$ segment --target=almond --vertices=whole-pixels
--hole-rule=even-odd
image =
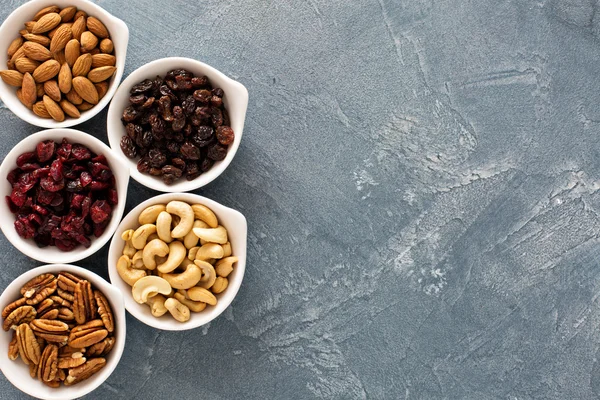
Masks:
[[[23,38],[21,37],[17,37],[19,38],[14,39],[9,46],[7,52],[9,58],[11,58],[20,47],[21,47],[23,43]]]
[[[65,115],[61,107],[52,99],[48,96],[46,94],[43,98],[43,102],[48,112],[53,119],[59,122],[60,122],[64,121],[65,117]]]
[[[16,95],[17,97],[24,106],[30,109],[32,108],[32,106],[27,100],[23,98],[23,92],[21,88],[20,88],[16,91]]]
[[[0,76],[5,83],[9,85],[17,87],[21,87],[23,82],[23,74],[17,71],[13,70],[3,70],[5,71],[0,71]]]
[[[37,83],[36,86],[37,93],[37,97],[40,98],[45,94],[44,89],[44,85],[41,83]]]
[[[44,90],[46,94],[47,95],[53,100],[58,103],[61,99],[61,92],[59,88],[59,86],[56,80],[49,80],[44,83]],[[25,78],[24,81],[25,83]]]
[[[69,66],[73,68],[73,66],[80,55],[80,44],[78,40],[76,39],[71,39],[67,44],[65,48],[65,54],[66,60]]]
[[[82,111],[86,111],[94,107],[94,105],[87,102],[83,102],[83,103],[77,106],[78,110]]]
[[[110,54],[113,52],[114,48],[114,46],[112,40],[107,38],[102,40],[99,45],[100,51],[103,53]]]
[[[31,33],[25,29],[23,29],[19,31],[19,35],[22,36],[24,36],[26,34]]]
[[[98,19],[94,17],[88,17],[87,22],[87,26],[88,30],[98,37],[101,38],[107,38],[109,37],[109,33],[105,25]]]
[[[50,46],[50,51],[53,53],[64,49],[66,45],[72,38],[72,32],[71,27],[66,24],[59,26],[56,32],[52,38]]]
[[[26,31],[29,33],[31,33],[36,23],[36,21],[27,21],[29,22],[25,22],[24,26]]]
[[[116,60],[115,56],[108,54],[97,54],[92,56],[92,63],[91,67],[94,68],[102,67],[107,66],[115,66],[116,62]]]
[[[28,34],[23,35],[23,38],[29,41],[37,43],[47,47],[50,45],[51,41],[48,37],[40,35],[36,35],[31,33],[26,33]]]
[[[69,101],[70,102],[75,105],[79,105],[83,103],[83,99],[79,95],[74,88],[70,91],[70,92],[66,94],[66,96]]]
[[[11,58],[7,65],[9,68],[10,69],[14,69],[14,64],[17,59],[21,58],[26,56],[22,45],[14,54]]]
[[[87,102],[94,105],[98,103],[98,94],[97,90],[94,85],[90,80],[86,78],[81,76],[73,77],[72,83],[74,88],[81,98]],[[80,110],[82,109],[78,107]]]
[[[32,29],[31,33],[37,34],[42,33],[49,32],[61,23],[61,18],[59,14],[55,12],[51,12],[42,16],[35,24]]]
[[[48,112],[45,105],[44,105],[43,101],[39,101],[33,105],[33,112],[38,116],[42,118],[46,118],[48,119],[52,118]]]
[[[36,102],[37,98],[37,92],[36,83],[34,79],[30,73],[25,73],[24,76],[22,86],[22,97],[24,104],[28,105],[28,107],[32,107],[35,102]]]
[[[32,60],[31,60],[26,57],[18,58],[15,62],[15,67],[19,72],[24,73],[28,72],[29,73],[33,73],[35,70],[40,64],[39,62]]]
[[[70,92],[72,88],[72,74],[68,64],[64,63],[59,71],[58,80],[59,87],[61,92],[66,94]]]
[[[44,8],[36,13],[33,19],[34,21],[38,21],[41,17],[50,13],[58,13],[60,12],[60,8],[56,5],[52,5]]]
[[[78,118],[80,117],[80,113],[76,106],[71,103],[68,100],[64,99],[59,103],[64,112],[69,116],[73,118]]]
[[[70,29],[72,25],[72,23],[62,23],[54,29],[47,33],[47,36],[51,39],[53,39],[54,36],[58,30],[59,29],[63,26],[68,26]]]
[[[103,66],[105,67],[100,67],[93,69],[88,73],[87,78],[94,83],[98,83],[106,80],[113,76],[114,72],[116,71],[116,67],[110,66]]]
[[[101,82],[94,85],[96,88],[98,92],[99,98],[99,100],[103,98],[106,94],[108,90],[109,85],[108,82],[104,81],[105,82]]]
[[[51,54],[49,50],[45,47],[38,43],[32,42],[25,42],[22,47],[27,57],[33,60],[40,61],[46,61],[51,58]]]
[[[64,50],[61,50],[53,54],[54,58],[60,65],[66,63],[66,58]]]
[[[83,32],[81,36],[81,41],[80,39],[82,49],[88,52],[92,50],[96,47],[98,43],[98,39],[92,32],[86,31],[84,32]]]
[[[76,20],[81,17],[87,18],[88,16],[88,15],[85,11],[81,10],[78,10],[74,17],[75,21]]]
[[[73,76],[87,76],[91,68],[92,62],[92,55],[88,54],[82,54],[75,62],[72,68],[72,72]]]
[[[77,8],[74,6],[68,6],[70,7],[66,7],[59,12],[59,14],[61,17],[61,21],[64,22],[70,22],[74,17],[77,12]]]
[[[55,77],[58,73],[60,69],[60,64],[55,60],[48,60],[40,65],[33,73],[33,77],[37,83],[42,83]]]
[[[73,38],[78,40],[79,41],[83,32],[85,31],[86,27],[86,17],[82,16],[79,16],[81,17],[76,18],[71,28],[72,30],[72,36]]]

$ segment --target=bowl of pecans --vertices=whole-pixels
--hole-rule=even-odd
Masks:
[[[4,332],[0,334],[0,368],[8,380],[20,390],[34,397],[48,399],[70,399],[82,397],[102,384],[116,368],[124,349],[126,333],[126,322],[123,298],[119,290],[91,271],[76,266],[64,264],[51,264],[29,270],[10,283],[0,296],[0,307],[2,311],[2,325]]]
[[[107,120],[108,137],[111,148],[126,161],[130,168],[132,178],[148,188],[163,192],[185,192],[197,189],[213,181],[230,165],[241,142],[248,102],[248,91],[242,84],[228,77],[216,69],[199,61],[187,58],[173,57],[153,61],[132,72],[121,84],[110,105]]]
[[[87,0],[32,0],[13,11],[0,27],[0,97],[10,110],[23,120],[37,126],[51,128],[68,127],[85,122],[100,112],[110,101],[116,91],[123,74],[129,37],[129,32],[125,23],[110,14],[99,6]]]

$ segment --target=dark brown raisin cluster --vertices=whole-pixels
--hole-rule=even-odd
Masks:
[[[84,145],[70,143],[64,138],[61,144],[50,140],[39,143],[34,151],[21,154],[16,161],[17,167],[8,174],[7,178],[12,187],[11,193],[6,200],[11,211],[16,214],[15,228],[20,237],[34,240],[39,247],[54,246],[64,251],[71,251],[80,244],[89,248],[91,235],[98,237],[103,233],[109,223],[113,207],[117,204],[118,196],[115,187],[115,179],[106,159],[103,155],[96,155]]]
[[[223,160],[226,156],[228,147],[234,140],[234,133],[230,125],[229,116],[223,104],[224,91],[220,88],[213,88],[206,76],[198,77],[183,68],[169,71],[164,78],[146,79],[131,88],[130,104],[123,112],[122,121],[126,128],[126,135],[121,140],[120,146],[124,154],[130,158],[140,157],[137,167],[140,172],[161,177],[166,184],[171,184],[183,176],[188,180],[192,180],[210,169],[215,161]]]

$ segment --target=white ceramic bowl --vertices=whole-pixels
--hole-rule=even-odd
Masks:
[[[113,16],[99,6],[87,0],[32,0],[19,7],[9,15],[0,27],[0,69],[6,69],[7,57],[6,50],[12,41],[17,37],[25,22],[30,21],[39,10],[51,5],[56,5],[62,8],[68,6],[74,6],[101,20],[107,28],[114,44],[114,52],[117,62],[115,75],[111,79],[108,91],[96,106],[87,111],[81,112],[81,117],[76,119],[68,118],[63,122],[59,122],[49,119],[40,118],[22,104],[16,96],[16,88],[8,85],[0,80],[0,97],[11,111],[26,122],[38,126],[48,128],[57,128],[70,127],[85,122],[93,117],[106,107],[115,93],[123,75],[129,38],[129,31],[127,25],[121,20]]]
[[[173,331],[180,331],[196,328],[208,323],[220,315],[231,303],[235,297],[241,285],[245,271],[247,239],[247,223],[245,218],[240,212],[226,207],[214,201],[198,195],[186,193],[174,193],[158,195],[140,204],[127,214],[119,226],[110,244],[108,263],[109,276],[112,284],[122,291],[124,297],[125,307],[135,318],[148,325],[158,329]],[[160,204],[166,204],[173,200],[178,200],[193,204],[203,204],[210,208],[216,215],[220,224],[226,228],[232,248],[232,255],[237,256],[239,260],[234,266],[233,272],[228,276],[229,282],[227,289],[223,292],[216,295],[218,301],[216,306],[207,306],[205,310],[199,313],[192,313],[189,321],[182,323],[175,320],[169,313],[159,318],[153,316],[148,305],[135,302],[132,295],[132,288],[121,279],[116,269],[116,262],[122,254],[124,243],[120,236],[122,232],[128,229],[135,229],[139,227],[138,216],[143,210],[151,205]]]
[[[129,178],[129,172],[119,157],[115,156],[109,147],[94,137],[81,131],[70,129],[51,129],[38,132],[27,137],[17,144],[7,155],[0,166],[0,194],[2,198],[0,202],[0,228],[9,241],[24,254],[39,261],[50,263],[68,263],[80,260],[93,254],[102,248],[108,241],[116,229],[124,212]],[[11,193],[11,186],[6,178],[9,172],[16,167],[16,159],[22,153],[35,150],[37,144],[44,140],[53,140],[60,143],[65,136],[72,143],[81,143],[97,154],[103,154],[107,159],[116,180],[116,189],[118,193],[118,205],[113,209],[111,220],[104,233],[98,238],[91,237],[91,247],[87,248],[80,246],[69,252],[64,252],[53,246],[39,248],[32,239],[25,240],[18,235],[14,227],[15,215],[10,210],[4,198]]]
[[[0,309],[4,309],[9,304],[21,297],[20,288],[28,281],[38,275],[45,273],[52,273],[57,274],[62,271],[66,271],[86,279],[96,288],[104,294],[109,302],[113,312],[115,323],[115,346],[107,356],[107,363],[104,368],[88,379],[72,386],[62,386],[58,388],[50,388],[37,379],[33,379],[29,374],[29,368],[19,359],[12,361],[8,358],[8,345],[12,338],[12,332],[0,332],[0,369],[7,379],[16,387],[29,395],[39,398],[54,400],[62,400],[78,398],[84,396],[98,387],[109,377],[116,367],[123,353],[126,337],[126,319],[122,296],[119,290],[94,273],[86,269],[76,266],[64,264],[52,264],[35,268],[26,272],[15,279],[3,292],[0,296]]]
[[[204,186],[216,179],[227,167],[233,159],[241,141],[248,102],[248,90],[240,83],[233,80],[214,68],[197,60],[173,57],[155,60],[137,69],[126,78],[120,86],[109,108],[107,120],[108,137],[111,148],[129,164],[131,177],[143,185],[155,190],[165,192],[185,192],[194,190]],[[229,114],[232,128],[235,134],[235,140],[229,147],[227,155],[224,160],[216,162],[209,171],[188,182],[184,177],[171,185],[165,184],[160,177],[140,173],[137,169],[137,160],[127,158],[123,153],[120,147],[120,141],[126,132],[121,120],[124,109],[129,105],[130,90],[136,84],[146,79],[152,79],[158,75],[164,77],[167,72],[178,68],[186,69],[198,76],[206,75],[213,86],[222,88],[224,92],[223,102]]]

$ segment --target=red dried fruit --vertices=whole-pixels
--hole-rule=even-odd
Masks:
[[[93,180],[92,176],[89,172],[85,171],[83,172],[82,172],[79,179],[81,183],[81,186],[84,187],[88,186],[92,181]]]
[[[13,213],[15,213],[19,211],[19,207],[15,205],[12,201],[10,196],[5,196],[5,199],[10,211]]]
[[[39,214],[43,216],[45,216],[49,214],[49,210],[42,206],[37,204],[34,204],[32,207],[33,210]]]
[[[17,159],[16,163],[18,167],[20,167],[27,163],[30,163],[35,160],[36,156],[36,152],[27,152],[22,154],[17,158]]]
[[[118,204],[118,194],[116,190],[114,189],[110,189],[108,192],[107,198],[109,203],[114,206]]]
[[[86,198],[82,201],[81,208],[82,211],[81,214],[83,217],[87,217],[89,215],[92,202],[91,198],[89,197],[84,197]]]
[[[22,165],[20,168],[21,171],[26,172],[32,172],[37,170],[40,169],[40,165],[36,163],[29,163]]]
[[[58,182],[62,180],[64,175],[63,174],[64,169],[62,161],[59,159],[57,159],[52,162],[50,169],[50,175],[53,180]]]
[[[39,143],[36,147],[36,152],[37,158],[39,162],[43,163],[51,159],[54,154],[55,150],[55,142],[51,140],[47,140]]]
[[[19,176],[19,169],[13,169],[15,170],[11,170],[7,176],[7,179],[11,186],[15,184]]]
[[[96,200],[92,205],[90,212],[91,218],[94,223],[98,224],[107,220],[111,212],[111,208],[109,204],[104,200]]]
[[[92,158],[92,154],[88,148],[80,144],[73,144],[71,153],[73,157],[77,160],[81,161],[82,160],[87,160],[91,158]]]
[[[100,237],[104,232],[110,220],[107,220],[99,224],[94,224],[93,229],[93,233],[95,237]]]
[[[17,219],[14,223],[15,228],[20,237],[27,239],[33,238],[35,234],[35,229],[31,224],[30,222],[24,219]]]
[[[43,189],[48,191],[51,192],[56,192],[61,190],[65,187],[65,183],[63,179],[57,182],[55,181],[50,177],[45,177],[40,180],[40,185]]]
[[[10,198],[12,202],[15,206],[20,207],[24,204],[27,198],[25,192],[20,191],[18,187],[14,187],[12,191],[10,197]]]
[[[55,194],[44,190],[38,190],[36,199],[38,203],[45,205],[50,205],[52,202],[55,196]]]
[[[55,246],[60,250],[65,252],[73,250],[77,245],[75,241],[67,239],[56,239],[54,242]]]

